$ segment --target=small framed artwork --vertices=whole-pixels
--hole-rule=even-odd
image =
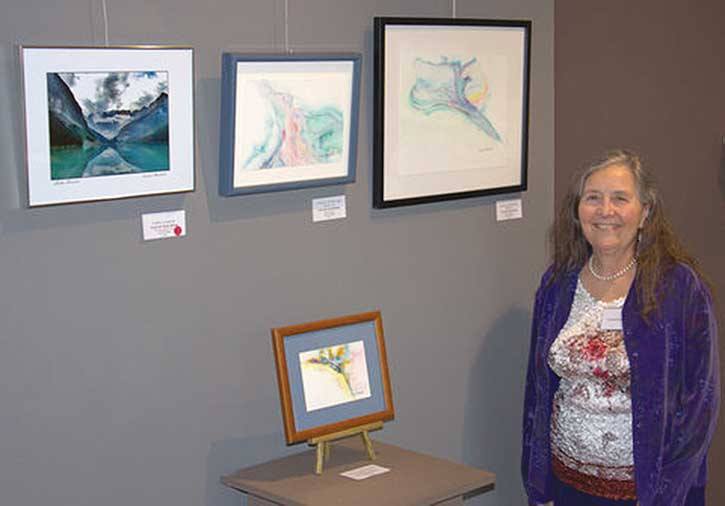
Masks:
[[[220,153],[220,194],[229,196],[349,183],[355,181],[361,54],[253,55],[224,53],[222,57],[222,83]]]
[[[373,205],[376,209],[526,190],[528,130],[529,72],[531,22],[505,20],[393,18],[377,16],[374,20],[375,62]]]
[[[287,445],[334,433],[367,424],[389,420],[395,416],[380,312],[376,311],[320,321],[271,329],[285,433]]]
[[[190,191],[194,190],[194,145],[193,52],[191,48],[162,46],[70,47],[37,47],[25,46],[20,48],[21,55],[24,99],[28,197],[29,206],[82,202]]]

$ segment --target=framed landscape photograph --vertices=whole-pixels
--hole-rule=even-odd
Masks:
[[[389,420],[395,416],[380,312],[375,311],[320,321],[271,329],[284,426],[287,445],[371,423]]]
[[[357,54],[279,55],[252,55],[224,53],[222,57],[222,82],[220,156],[220,194],[229,196],[349,183],[355,180],[361,56]]]
[[[531,21],[405,18],[376,17],[374,21],[375,62],[373,206],[383,208],[526,190]]]
[[[194,190],[193,49],[161,46],[105,47],[25,47],[20,47],[24,96],[28,202],[32,206],[82,202],[188,191]]]

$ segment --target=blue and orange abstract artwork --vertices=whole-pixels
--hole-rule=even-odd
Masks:
[[[478,76],[470,70],[477,61],[475,57],[464,61],[443,56],[438,61],[430,61],[423,58],[415,58],[415,81],[408,94],[408,104],[414,109],[426,115],[441,114],[451,114],[460,115],[483,133],[497,142],[501,142],[501,136],[486,114],[486,103],[490,95],[489,85],[484,76]]]
[[[305,403],[307,411],[312,411],[371,397],[371,389],[363,341],[356,341],[299,353],[299,358],[302,377]]]
[[[476,54],[439,53],[432,51],[425,53],[413,50],[403,54],[399,77],[396,81],[397,97],[389,102],[392,116],[399,118],[390,131],[392,160],[401,175],[416,175],[481,169],[503,166],[510,150],[510,125],[506,124],[510,109],[509,66],[505,60],[496,56],[480,57]]]

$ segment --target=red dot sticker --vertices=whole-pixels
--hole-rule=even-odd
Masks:
[[[174,233],[177,237],[182,235],[182,230],[181,226],[177,225],[174,228]]]

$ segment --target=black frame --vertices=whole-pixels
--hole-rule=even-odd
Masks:
[[[378,208],[396,207],[490,195],[525,191],[527,187],[529,93],[530,70],[531,20],[501,20],[429,18],[375,17],[374,22],[374,155],[373,180],[373,207]],[[522,114],[520,127],[520,169],[519,184],[493,187],[479,187],[450,192],[432,193],[419,196],[396,198],[385,198],[384,189],[386,183],[385,152],[385,98],[386,78],[385,74],[386,38],[386,28],[394,25],[410,25],[426,27],[456,26],[470,28],[497,28],[504,27],[521,29],[523,37],[523,52],[522,56],[523,70],[521,97]]]

